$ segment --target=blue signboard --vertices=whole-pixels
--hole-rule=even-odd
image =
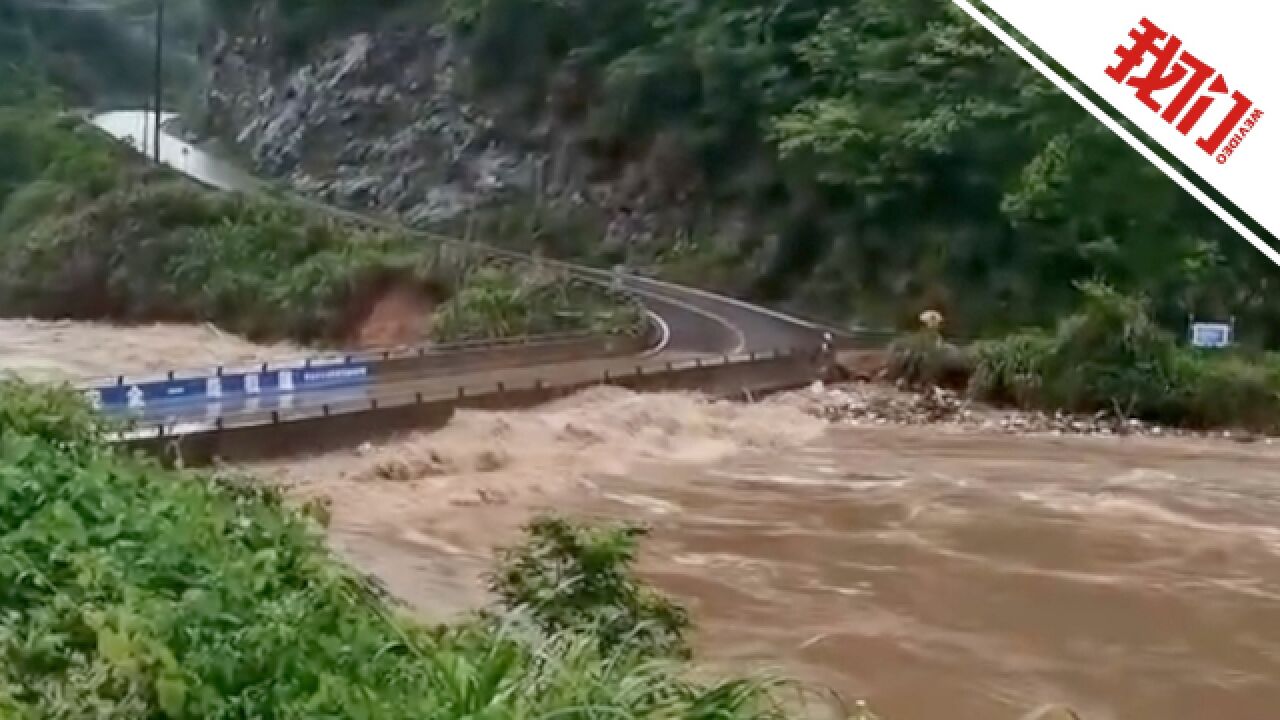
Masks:
[[[364,387],[373,373],[369,363],[342,363],[279,369],[266,372],[241,373],[138,383],[125,383],[87,388],[84,392],[94,406],[113,412],[141,413],[171,407],[203,404],[227,410],[260,407],[266,409],[291,406],[296,395],[325,390]]]
[[[1191,342],[1194,347],[1220,349],[1230,346],[1232,342],[1232,325],[1223,323],[1193,323],[1191,327]]]

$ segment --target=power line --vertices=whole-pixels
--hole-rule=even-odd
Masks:
[[[161,163],[161,152],[160,148],[163,81],[163,44],[165,0],[156,0],[155,55],[155,100],[154,156],[157,164]]]

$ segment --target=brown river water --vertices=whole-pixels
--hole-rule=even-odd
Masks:
[[[1048,700],[1072,705],[1087,719],[1275,718],[1280,710],[1280,454],[1268,449],[1172,440],[951,436],[934,430],[842,428],[786,456],[743,456],[716,468],[678,474],[653,467],[612,493],[610,514],[640,515],[657,525],[648,572],[657,583],[691,602],[705,653],[738,664],[769,663],[867,701],[886,717],[900,720],[1014,718]]]
[[[1014,720],[1046,702],[1068,703],[1087,720],[1268,719],[1280,716],[1280,445],[1217,440],[1008,436],[932,428],[826,426],[785,405],[736,406],[677,396],[637,396],[603,389],[531,413],[464,413],[444,431],[395,445],[265,469],[305,493],[322,493],[334,501],[333,539],[359,564],[383,577],[393,591],[432,614],[484,602],[477,578],[493,545],[507,543],[534,506],[649,523],[656,530],[644,547],[644,575],[691,607],[700,658],[715,670],[772,670],[868,703],[887,720]]]

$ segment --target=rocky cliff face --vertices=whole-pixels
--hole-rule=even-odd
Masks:
[[[458,61],[446,34],[430,30],[359,34],[323,45],[313,57],[295,67],[281,66],[265,35],[221,36],[212,54],[207,106],[212,131],[245,149],[260,172],[289,179],[296,187],[320,197],[349,206],[393,210],[418,223],[446,219],[474,206],[498,200],[510,192],[530,191],[542,154],[515,147],[495,136],[491,121],[457,95],[454,80]]]
[[[490,207],[537,204],[574,217],[577,228],[597,233],[599,246],[589,254],[616,258],[651,257],[693,235],[708,215],[698,209],[703,186],[695,165],[674,139],[662,137],[625,153],[594,147],[574,117],[573,104],[581,95],[575,77],[557,77],[541,109],[531,113],[509,98],[479,97],[464,86],[469,67],[465,48],[441,26],[404,24],[336,38],[315,47],[308,57],[289,64],[271,43],[272,10],[262,5],[239,32],[221,32],[205,60],[208,70],[204,131],[232,142],[249,156],[260,172],[285,179],[303,192],[350,208],[392,211],[416,227],[436,227]],[[720,236],[737,245],[746,235],[747,222],[719,222]]]

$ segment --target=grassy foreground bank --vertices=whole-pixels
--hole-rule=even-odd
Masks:
[[[212,192],[146,164],[75,117],[59,114],[48,99],[35,98],[0,108],[0,312],[6,315],[130,322],[209,322],[254,339],[337,344],[350,334],[382,292],[407,287],[437,307],[424,334],[441,341],[578,331],[629,333],[642,328],[642,314],[627,301],[548,269],[533,269],[473,252],[430,244],[404,234],[371,230],[313,215],[274,199]]]
[[[1031,409],[1093,413],[1100,412],[1195,429],[1238,428],[1262,432],[1280,432],[1280,355],[1244,349],[1213,351],[1185,347],[1151,318],[1146,299],[1122,294],[1102,284],[1081,284],[1082,310],[1062,320],[1055,331],[1029,330],[962,348],[946,343],[938,332],[929,329],[897,341],[891,350],[891,375],[912,385],[941,384],[965,385],[974,399]]]
[[[684,612],[635,581],[629,572],[637,534],[627,529],[582,530],[555,519],[533,524],[528,545],[507,552],[491,583],[502,605],[467,622],[431,628],[403,614],[325,550],[317,522],[289,510],[273,492],[199,473],[167,471],[148,460],[122,456],[102,444],[95,418],[71,391],[0,382],[0,615],[0,717],[7,718],[621,718],[781,718],[771,682],[748,680],[699,683],[687,680]]]

